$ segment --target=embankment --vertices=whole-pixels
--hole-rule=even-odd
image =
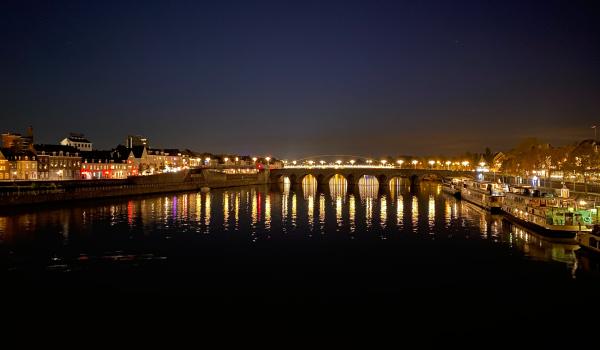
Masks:
[[[97,199],[115,197],[186,191],[197,191],[204,187],[217,188],[264,184],[269,182],[268,170],[253,174],[228,174],[221,171],[208,169],[195,169],[175,173],[135,177],[117,180],[80,180],[58,181],[29,181],[5,182],[0,185],[0,208],[27,205],[32,205],[59,202]]]

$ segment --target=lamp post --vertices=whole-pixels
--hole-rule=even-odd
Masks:
[[[418,161],[417,160],[413,160],[412,163],[414,165],[414,169],[418,168],[417,167]]]

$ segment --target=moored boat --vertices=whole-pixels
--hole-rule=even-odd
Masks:
[[[442,179],[442,190],[447,193],[455,197],[460,199],[461,195],[461,191],[463,180],[459,178],[446,178]]]
[[[542,193],[539,189],[535,189],[529,186],[513,186],[505,193],[505,197],[502,205],[502,210],[513,220],[520,224],[547,236],[556,237],[575,238],[577,232],[591,232],[593,225],[597,220],[597,208],[587,208],[584,202],[577,202],[574,198],[557,196],[552,193]]]
[[[504,194],[501,185],[502,184],[485,181],[476,181],[468,179],[470,180],[464,180],[461,189],[461,199],[465,200],[481,207],[489,211],[493,214],[497,214],[501,213],[502,203],[504,198]]]
[[[578,232],[576,237],[577,241],[582,247],[597,253],[600,253],[600,225],[594,225],[591,231],[587,232],[586,231]]]

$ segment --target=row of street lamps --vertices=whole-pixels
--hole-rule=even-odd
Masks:
[[[467,161],[458,162],[446,161],[444,164],[439,161],[429,160],[428,163],[432,168],[437,164],[440,165],[445,164],[449,170],[451,165],[467,167],[471,164]],[[393,164],[384,159],[378,162],[383,166],[391,166]],[[400,168],[406,161],[400,159],[395,162]],[[410,163],[416,168],[420,162],[417,160],[412,160]],[[310,166],[315,165],[315,161],[311,160],[306,162]],[[348,162],[352,167],[357,162],[354,160],[349,160]],[[341,160],[336,160],[335,164],[339,166],[344,162]],[[318,162],[322,167],[327,163],[323,160],[321,160]],[[293,166],[297,166],[299,163],[295,160],[291,162]],[[365,162],[369,165],[373,164],[373,160],[366,160]],[[288,166],[288,161],[283,160],[284,165]],[[484,166],[485,164],[481,165]]]

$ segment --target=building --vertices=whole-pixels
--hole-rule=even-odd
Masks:
[[[181,151],[181,157],[182,167],[187,168],[192,168],[201,166],[203,163],[203,159],[200,154],[197,153],[188,149]]]
[[[2,148],[3,158],[8,161],[10,180],[37,180],[37,165],[36,154],[32,151],[28,150],[20,151],[16,151],[13,149]]]
[[[4,155],[1,149],[0,152],[0,181],[3,180],[9,180],[11,179],[10,170],[10,165],[8,160]]]
[[[78,149],[70,146],[56,145],[49,145],[35,145],[34,147],[37,157],[38,180],[71,180],[80,178],[81,157]]]
[[[125,147],[130,148],[141,146],[148,148],[150,147],[149,141],[148,138],[138,135],[128,135],[126,140]]]
[[[139,174],[142,175],[146,175],[171,171],[175,169],[183,167],[182,154],[178,149],[149,149],[143,146],[137,146],[132,148],[131,149],[135,160],[134,163],[138,166]]]
[[[18,133],[4,133],[0,135],[2,142],[2,148],[8,148],[16,151],[20,151],[31,150],[33,143],[33,129],[30,125],[27,130],[27,135],[23,136]]]
[[[135,158],[130,150],[118,147],[110,151],[99,151],[83,152],[80,173],[81,179],[124,179],[130,176],[134,176],[138,175],[138,169],[135,163]]]
[[[93,147],[91,142],[87,139],[86,139],[84,135],[80,133],[70,133],[69,136],[60,141],[60,144],[64,146],[69,146],[77,148],[79,151],[86,152],[92,151]]]
[[[118,146],[110,152],[114,163],[126,164],[126,176],[135,176],[139,175],[139,170],[138,166],[135,162],[135,158],[134,154],[132,150],[122,145]]]

